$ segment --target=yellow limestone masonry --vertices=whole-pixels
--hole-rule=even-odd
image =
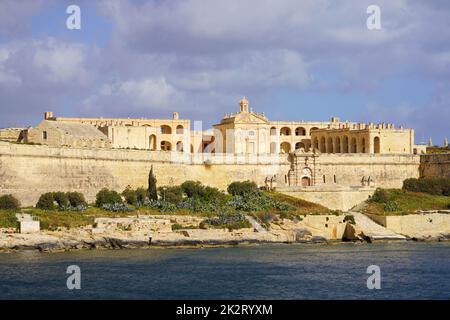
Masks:
[[[267,178],[277,176],[278,188],[289,193],[326,206],[333,209],[347,209],[364,200],[378,187],[400,188],[404,179],[419,176],[420,155],[375,155],[371,154],[345,155],[324,154],[319,156],[315,164],[316,185],[307,192],[299,192],[283,184],[292,168],[288,155],[277,155],[278,164],[253,162],[248,158],[238,159],[234,156],[228,157],[228,163],[223,163],[218,155],[200,155],[199,161],[180,163],[172,162],[172,152],[140,150],[75,148],[17,144],[0,141],[0,194],[12,194],[20,200],[23,206],[35,205],[40,195],[45,192],[56,191],[78,191],[83,193],[89,201],[93,201],[97,192],[104,187],[110,188],[120,192],[128,186],[134,187],[147,187],[149,169],[152,165],[159,185],[176,185],[188,180],[198,180],[205,184],[225,190],[228,184],[234,181],[251,180],[263,187]],[[371,176],[373,182],[371,186],[361,186],[362,176]]]

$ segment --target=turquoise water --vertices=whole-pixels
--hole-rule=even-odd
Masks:
[[[0,253],[0,299],[216,299],[450,299],[450,243],[409,243],[310,245],[303,244],[283,245],[266,245],[230,248],[180,249],[142,249],[107,251],[100,250],[56,253],[21,252],[11,253]],[[81,268],[81,290],[68,290],[66,286],[66,267],[75,264]],[[369,265],[378,265],[381,270],[381,290],[368,290],[366,284],[367,277],[366,270]]]

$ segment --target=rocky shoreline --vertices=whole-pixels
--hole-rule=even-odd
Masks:
[[[154,248],[187,248],[220,247],[277,243],[282,244],[302,243],[311,244],[328,244],[346,242],[354,242],[369,243],[387,241],[450,241],[450,233],[447,229],[430,232],[399,234],[383,227],[362,214],[354,213],[355,223],[350,223],[341,216],[330,215],[318,216],[308,216],[301,220],[295,221],[285,219],[271,223],[267,229],[258,224],[254,219],[250,219],[253,227],[234,230],[208,228],[202,229],[193,226],[198,226],[201,218],[193,216],[143,216],[124,218],[98,218],[94,225],[75,229],[62,229],[55,231],[42,231],[38,233],[25,234],[10,232],[0,232],[0,252],[10,251],[33,250],[44,252],[51,252],[77,250],[111,249]],[[173,230],[174,225],[180,226]]]

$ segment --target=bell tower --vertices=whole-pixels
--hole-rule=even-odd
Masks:
[[[249,112],[249,102],[244,96],[240,101],[239,103],[240,107],[240,112]]]

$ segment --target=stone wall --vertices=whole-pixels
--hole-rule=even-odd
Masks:
[[[450,178],[450,153],[445,154],[437,154],[421,155],[420,177],[429,178],[440,178],[444,177],[446,178]]]
[[[148,172],[153,164],[159,186],[180,184],[187,180],[198,180],[206,184],[225,190],[228,184],[234,181],[251,180],[262,186],[266,178],[277,175],[280,188],[291,166],[287,155],[277,155],[262,157],[247,155],[241,156],[213,154],[198,154],[192,155],[183,153],[140,150],[76,148],[13,144],[0,141],[0,194],[14,194],[25,206],[34,205],[42,193],[52,191],[78,191],[84,193],[89,201],[93,201],[97,192],[104,186],[122,192],[128,185],[134,188],[147,186]],[[325,175],[326,182],[319,183],[305,194],[308,200],[333,208],[345,210],[367,198],[373,191],[375,187],[400,188],[404,179],[419,176],[419,156],[409,155],[374,155],[370,154],[356,155],[320,155],[316,163],[316,180],[321,181]],[[361,176],[372,176],[373,182],[368,189],[361,186]]]
[[[134,188],[147,186],[149,169],[152,165],[159,185],[176,185],[188,180],[198,180],[206,184],[225,190],[228,184],[234,181],[249,179],[263,186],[265,178],[281,174],[288,171],[289,167],[287,159],[276,165],[268,163],[262,164],[247,158],[226,157],[226,164],[222,164],[224,159],[210,155],[194,157],[181,153],[179,160],[177,153],[153,151],[109,149],[78,149],[72,148],[31,145],[23,145],[0,142],[0,194],[12,194],[20,200],[23,206],[35,205],[39,197],[43,193],[53,191],[78,191],[83,193],[89,201],[93,201],[97,192],[104,187],[110,188],[122,192],[128,185]],[[174,159],[179,163],[174,163]]]
[[[425,236],[436,236],[440,234],[449,234],[450,226],[450,214],[438,213],[423,213],[421,214],[414,214],[398,216],[382,216],[370,214],[367,214],[372,220],[390,230],[403,235],[411,237],[417,237],[421,238]]]
[[[302,190],[291,188],[280,189],[280,191],[288,195],[312,202],[321,204],[322,205],[333,210],[339,210],[346,211],[366,200],[374,193],[375,189],[374,187],[357,188],[331,187],[326,187],[321,186],[317,187],[311,187]]]

